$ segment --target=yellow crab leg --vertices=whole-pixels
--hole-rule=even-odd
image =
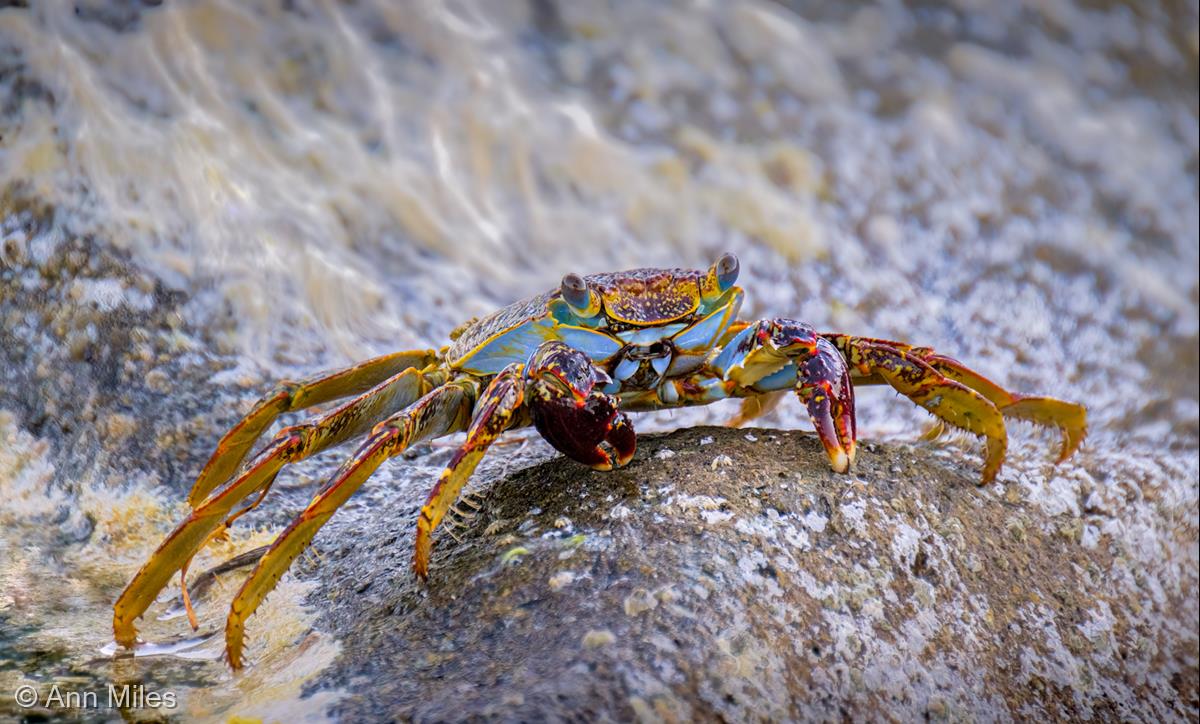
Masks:
[[[891,347],[898,351],[920,359],[944,376],[979,392],[1001,411],[1003,416],[1023,420],[1044,426],[1058,428],[1064,438],[1056,463],[1061,463],[1075,452],[1086,436],[1086,409],[1083,405],[1043,396],[1032,396],[1009,392],[998,384],[954,359],[937,353],[929,347],[915,347],[896,341],[836,334],[825,334],[845,355],[852,344],[864,342]],[[857,385],[882,384],[886,382],[879,374],[854,378]]]
[[[415,350],[394,353],[374,358],[345,369],[312,377],[301,381],[284,381],[259,400],[249,412],[222,437],[215,450],[196,480],[188,496],[188,503],[194,507],[201,503],[215,488],[228,480],[238,468],[253,444],[267,427],[282,413],[299,410],[333,400],[364,392],[408,368],[422,369],[436,361],[436,352],[432,350]]]
[[[524,400],[523,365],[511,364],[495,377],[483,393],[476,406],[477,411],[472,421],[465,440],[438,479],[418,517],[413,566],[417,576],[426,580],[432,547],[432,535],[450,507],[457,499],[463,487],[494,440],[513,424]]]
[[[185,566],[224,522],[237,504],[268,486],[284,465],[307,457],[365,432],[378,420],[387,417],[441,382],[440,373],[409,368],[335,409],[302,424],[284,429],[255,457],[240,474],[207,497],[172,531],[130,582],[114,605],[113,630],[118,645],[132,646],[136,640],[134,620],[142,615],[173,574]]]
[[[981,484],[991,483],[998,474],[1006,453],[1007,435],[1002,414],[995,404],[978,391],[944,375],[925,361],[916,349],[909,346],[886,341],[840,335],[821,335],[835,344],[861,379],[854,380],[859,384],[870,384],[879,378],[945,422],[984,438],[987,446]]]
[[[763,393],[743,398],[737,413],[727,421],[726,425],[730,427],[739,428],[751,421],[776,409],[789,392],[788,390],[779,390]]]
[[[300,552],[309,544],[317,532],[376,469],[385,460],[401,453],[415,442],[461,430],[466,424],[476,387],[472,381],[456,381],[432,391],[410,406],[375,427],[371,434],[310,503],[275,540],[265,555],[260,559],[232,602],[226,625],[226,652],[232,669],[241,669],[245,622],[253,613]]]
[[[254,501],[235,512],[209,534],[196,550],[203,550],[213,539],[224,539],[227,530],[239,518],[258,507],[266,497],[273,483],[273,479],[262,487]],[[189,558],[180,569],[179,575],[182,599],[190,626],[195,631],[199,626],[197,617],[191,602],[191,598],[187,582],[187,574],[192,558]]]
[[[1043,396],[1030,396],[1009,392],[989,379],[951,358],[934,353],[930,350],[920,350],[927,353],[921,357],[931,366],[945,376],[970,387],[989,399],[1005,416],[1059,429],[1063,437],[1062,445],[1056,463],[1062,463],[1075,452],[1086,436],[1086,409],[1083,405]]]

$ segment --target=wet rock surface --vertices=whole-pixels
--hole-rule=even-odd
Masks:
[[[13,413],[27,432],[55,442],[59,484],[65,488],[96,471],[98,454],[109,471],[156,469],[164,481],[187,483],[177,466],[190,463],[189,444],[205,445],[236,419],[236,385],[212,384],[214,374],[233,367],[230,359],[217,352],[232,320],[228,315],[167,286],[103,236],[63,227],[53,208],[38,202],[28,189],[10,189],[0,205],[5,211],[0,227],[7,245],[0,271],[0,367],[4,372],[0,393],[0,408]]]
[[[348,719],[399,717],[429,721],[484,717],[527,720],[553,716],[650,720],[873,717],[887,712],[902,718],[1174,718],[1195,713],[1196,671],[1185,664],[1188,644],[1175,636],[1187,591],[1156,591],[1116,540],[1081,541],[1079,517],[1049,516],[1023,499],[1016,486],[979,488],[972,456],[925,446],[865,444],[852,475],[833,474],[815,437],[801,432],[697,428],[642,437],[635,462],[613,473],[596,473],[557,456],[491,482],[479,493],[483,509],[456,537],[440,536],[428,585],[417,584],[409,571],[415,505],[397,504],[355,519],[353,532],[333,522],[321,548],[320,587],[311,601],[324,612],[317,626],[342,640],[344,652],[319,683],[351,691],[333,710]]]

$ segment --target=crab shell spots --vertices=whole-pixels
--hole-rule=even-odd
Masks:
[[[703,274],[690,270],[639,269],[619,273],[590,276],[589,281],[602,297],[606,314],[611,320],[632,325],[644,326],[667,323],[689,316],[698,309],[701,299],[700,282]]]

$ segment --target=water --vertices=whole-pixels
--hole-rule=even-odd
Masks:
[[[154,8],[55,3],[0,10],[0,183],[5,235],[0,250],[0,299],[8,372],[0,397],[0,695],[26,680],[110,679],[108,605],[179,513],[182,494],[223,425],[270,379],[323,369],[394,349],[441,344],[460,321],[554,285],[562,275],[643,266],[705,266],[727,249],[740,255],[747,316],[795,316],[827,329],[933,344],[1018,390],[1045,392],[1089,405],[1090,439],[1066,466],[1049,466],[1046,437],[1018,425],[1001,484],[1016,486],[1049,513],[1083,516],[1091,540],[1120,540],[1162,592],[1159,609],[1195,621],[1197,576],[1198,292],[1196,6],[899,7],[740,3],[586,5],[561,3],[250,3],[213,1]],[[184,712],[217,718],[230,711],[294,716],[301,687],[339,652],[334,635],[312,633],[306,583],[288,577],[254,621],[268,658],[234,685],[220,663],[170,658],[151,680],[182,687]],[[859,394],[863,438],[913,440],[924,422],[921,412],[884,391]],[[272,536],[270,525],[239,530],[192,569],[198,572]],[[643,431],[726,418],[729,407],[640,416]],[[794,403],[765,419],[772,426],[807,427]],[[121,399],[117,378],[125,373],[158,394]],[[167,640],[186,631],[178,620],[144,626]],[[106,343],[139,361],[109,370]],[[421,494],[395,465],[401,491]],[[1195,648],[1195,626],[1178,634]]]

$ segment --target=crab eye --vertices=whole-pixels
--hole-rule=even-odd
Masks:
[[[739,272],[739,262],[735,255],[731,253],[725,253],[718,259],[713,268],[719,289],[723,292],[729,289],[736,282]]]
[[[591,292],[583,278],[576,274],[572,273],[563,277],[561,284],[561,295],[564,301],[576,310],[585,311],[589,310],[591,306]]]

